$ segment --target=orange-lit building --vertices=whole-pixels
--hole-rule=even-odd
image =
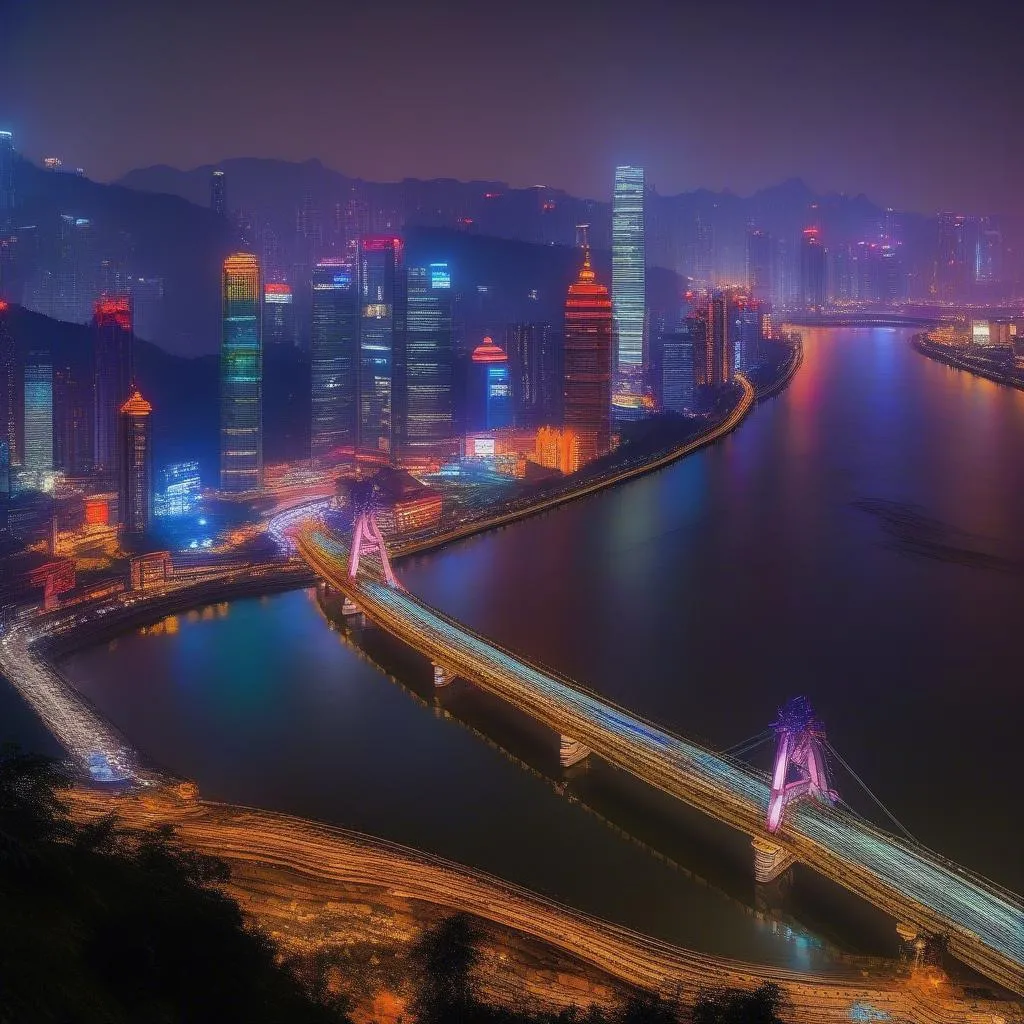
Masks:
[[[120,407],[119,484],[119,513],[123,531],[129,534],[141,535],[149,531],[152,515],[152,461],[151,406],[137,389]]]
[[[564,424],[578,436],[580,466],[609,452],[611,443],[611,398],[612,304],[607,286],[598,283],[590,259],[589,247],[585,247],[583,263],[577,281],[570,286],[565,308],[564,357]]]
[[[556,469],[565,474],[573,473],[580,468],[580,455],[579,436],[576,431],[568,427],[560,429],[556,427],[548,426],[539,428],[536,437],[534,455],[534,461],[547,468]]]

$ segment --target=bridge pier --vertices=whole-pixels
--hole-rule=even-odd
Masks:
[[[440,688],[448,685],[455,677],[455,673],[449,669],[442,665],[434,663],[433,668],[434,688]]]
[[[343,601],[342,608],[342,615],[347,618],[356,617],[361,617],[363,613],[359,607],[351,599],[346,596]]]
[[[586,759],[592,751],[579,741],[561,734],[559,757],[561,766],[566,769]]]
[[[752,843],[754,854],[754,868],[755,878],[758,883],[767,884],[774,881],[794,864],[796,858],[782,847],[761,838],[753,838]]]

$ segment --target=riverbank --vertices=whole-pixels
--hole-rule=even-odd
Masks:
[[[910,341],[911,346],[920,353],[934,360],[1002,385],[1024,391],[1024,372],[1015,370],[1012,360],[1007,365],[1008,369],[1003,369],[1001,364],[981,355],[972,355],[961,349],[928,341],[925,334],[913,335]]]

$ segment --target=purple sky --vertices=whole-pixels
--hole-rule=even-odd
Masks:
[[[518,185],[545,183],[590,196],[608,197],[615,162],[642,163],[660,192],[729,187],[741,194],[798,174],[817,189],[867,193],[877,201],[903,208],[1023,214],[1024,4],[928,2],[703,2],[524,0],[518,2],[293,0],[271,4],[258,0],[0,0],[0,126],[14,129],[18,147],[35,160],[54,153],[101,181],[158,161],[188,167],[233,156],[317,157],[342,172],[380,180],[438,176],[496,178]]]

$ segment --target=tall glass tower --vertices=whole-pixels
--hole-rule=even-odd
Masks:
[[[13,134],[9,131],[0,131],[0,231],[7,231],[13,226],[15,193]]]
[[[93,388],[94,407],[93,470],[110,484],[117,478],[118,417],[121,406],[130,396],[133,372],[132,367],[132,323],[130,298],[124,295],[112,296],[103,295],[95,304],[93,318],[94,345]]]
[[[211,208],[218,215],[225,218],[227,214],[226,195],[226,179],[224,170],[217,169],[212,172],[211,179]]]
[[[646,300],[645,291],[645,177],[643,168],[619,165],[615,171],[612,217],[612,295],[614,328],[616,340],[616,397],[638,398],[642,390],[645,355],[644,341]]]
[[[405,276],[402,269],[402,240],[389,236],[364,236],[359,242],[358,295],[360,306],[360,355],[358,385],[359,448],[366,453],[390,456],[393,450],[393,380],[403,381],[405,374]]]
[[[312,274],[311,391],[312,408],[311,453],[314,459],[323,458],[339,447],[354,448],[357,440],[356,389],[359,354],[359,305],[354,269],[350,260],[330,259],[317,263]]]
[[[256,257],[248,253],[237,253],[228,257],[223,264],[220,417],[220,485],[222,491],[239,492],[260,490],[263,483],[262,405],[262,354],[260,305],[261,293],[260,266]]]
[[[53,471],[53,371],[51,355],[47,352],[38,351],[30,353],[26,359],[24,370],[24,440],[25,451],[23,463],[26,469],[38,473],[47,473]]]
[[[119,456],[119,517],[124,533],[139,535],[144,534],[150,529],[153,500],[152,475],[151,406],[136,389],[119,409],[120,433]]]
[[[409,266],[407,276],[407,310],[404,376],[395,378],[395,434],[398,458],[404,463],[447,460],[455,457],[457,445],[453,440],[453,362],[452,283],[450,267],[446,261],[419,266]]]

